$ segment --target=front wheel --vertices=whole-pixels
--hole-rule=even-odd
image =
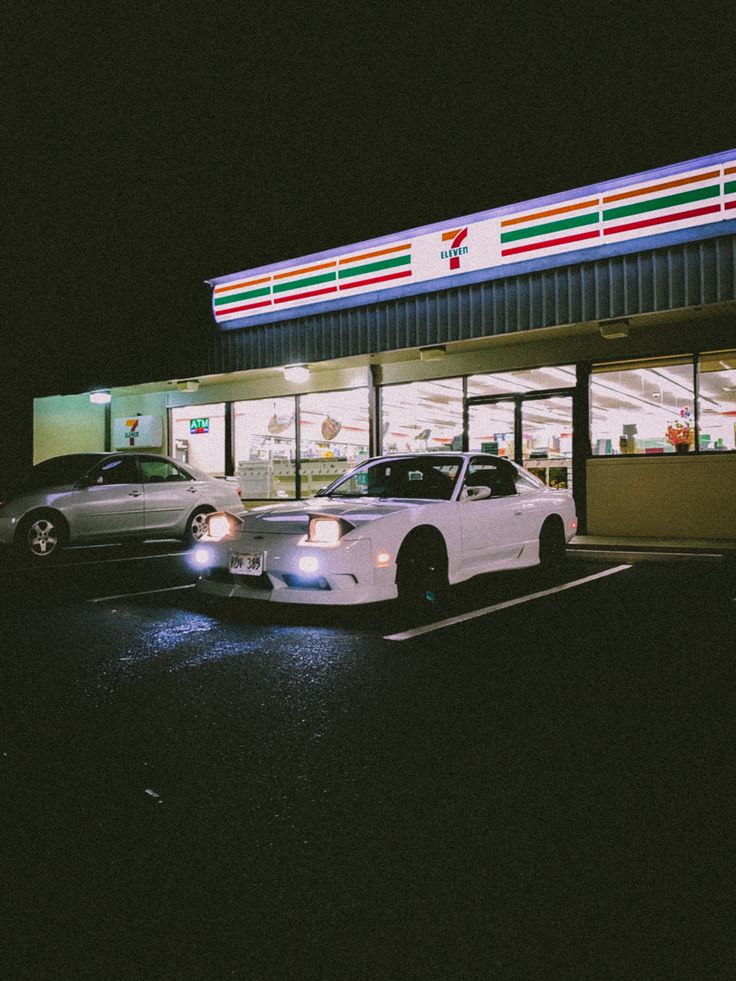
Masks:
[[[50,561],[60,553],[66,541],[66,527],[61,519],[52,512],[44,512],[32,516],[25,520],[18,530],[16,544],[21,554],[36,561]]]
[[[437,549],[429,549],[412,546],[401,552],[397,562],[397,575],[396,580],[400,605],[413,612],[428,614],[438,614],[446,604],[449,590],[446,557]]]

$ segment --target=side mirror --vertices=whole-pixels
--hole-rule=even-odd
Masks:
[[[462,500],[480,500],[490,498],[492,495],[491,488],[486,486],[472,486],[464,488],[462,495]]]

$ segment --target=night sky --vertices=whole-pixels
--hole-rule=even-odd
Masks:
[[[3,14],[10,64],[5,77],[6,132],[11,150],[6,294],[4,419],[13,406],[18,422],[1,449],[24,453],[31,397],[82,391],[95,384],[119,384],[135,373],[151,379],[174,375],[171,351],[200,344],[216,329],[204,279],[711,153],[736,146],[736,19],[729,4],[667,5],[618,2],[614,4],[378,3],[198,4],[194,10],[159,3],[107,5],[89,2],[32,6]]]

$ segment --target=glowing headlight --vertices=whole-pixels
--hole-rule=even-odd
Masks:
[[[200,566],[205,566],[209,564],[210,560],[210,555],[208,550],[203,548],[197,548],[194,553],[194,563]]]
[[[207,519],[207,537],[214,541],[218,541],[235,532],[240,527],[241,521],[230,513],[224,512],[216,512],[209,515]]]
[[[304,556],[299,559],[299,568],[301,572],[312,573],[317,571],[319,567],[319,562],[317,558],[313,556]]]

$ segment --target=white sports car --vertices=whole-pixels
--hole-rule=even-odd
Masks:
[[[552,567],[562,562],[567,542],[574,536],[577,524],[574,504],[570,492],[551,489],[525,470],[505,459],[481,453],[431,453],[371,458],[339,478],[312,499],[259,507],[238,516],[223,512],[207,516],[208,529],[196,548],[195,561],[203,571],[197,585],[202,592],[216,596],[311,604],[359,604],[401,598],[420,604],[430,601],[446,587],[485,572],[543,564]]]

